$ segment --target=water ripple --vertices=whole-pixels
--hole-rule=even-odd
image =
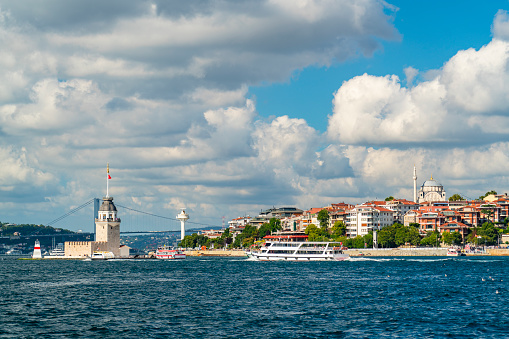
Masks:
[[[238,338],[357,338],[384,337],[397,338],[420,337],[429,338],[454,337],[505,337],[509,323],[508,312],[504,305],[509,293],[509,258],[356,258],[343,262],[258,262],[228,258],[189,258],[183,261],[117,261],[95,262],[69,261],[21,261],[10,259],[2,261],[0,287],[0,338],[25,337],[59,338],[64,337],[87,338],[135,337]]]

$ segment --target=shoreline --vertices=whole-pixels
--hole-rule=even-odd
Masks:
[[[350,249],[343,251],[352,257],[404,257],[408,256],[431,257],[439,256],[442,257],[447,257],[448,248],[394,248],[392,249]],[[193,257],[248,257],[243,250],[216,250],[211,249],[207,250],[186,250],[185,252],[186,256]],[[509,256],[509,251],[508,247],[503,249],[487,249],[485,253],[466,253],[466,256]],[[79,257],[60,257],[42,258],[20,257],[17,259],[26,260],[82,260],[85,258]],[[152,259],[145,257],[141,257],[137,258],[117,258],[117,260],[127,260]]]

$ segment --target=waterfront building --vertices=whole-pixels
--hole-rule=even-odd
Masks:
[[[445,224],[445,216],[439,211],[434,212],[422,212],[418,219],[418,222],[420,226],[419,229],[421,235],[425,235],[429,231],[433,231],[437,230],[441,225]]]
[[[462,222],[468,225],[473,227],[477,227],[479,224],[481,217],[481,215],[480,210],[473,206],[469,205],[465,206],[463,206],[454,210],[460,215]]]
[[[389,209],[395,212],[394,215],[394,222],[401,223],[399,224],[404,224],[404,218],[405,214],[411,210],[419,209],[419,204],[405,199],[393,199],[393,200],[385,202],[385,208]]]
[[[281,226],[284,231],[301,231],[305,228],[302,227],[303,216],[304,215],[300,214],[298,215],[294,215],[280,219],[281,223]]]
[[[209,238],[209,239],[213,239],[221,237],[224,231],[224,230],[211,229],[209,230],[204,230],[198,231],[199,236],[200,235],[203,235]]]
[[[403,224],[404,226],[408,226],[412,223],[418,223],[419,221],[420,214],[419,210],[411,210],[407,212],[406,212],[403,219]]]
[[[250,224],[251,217],[249,216],[244,216],[246,217],[241,217],[233,219],[230,221],[228,221],[229,228],[232,230],[240,230],[244,228],[248,224]]]
[[[317,218],[319,212],[323,210],[325,208],[312,208],[303,212],[303,220],[307,221],[306,222],[306,227],[311,224],[313,224],[318,227],[320,227],[320,223]]]
[[[468,234],[469,226],[465,225],[464,223],[458,222],[449,222],[451,223],[446,223],[442,225],[438,228],[438,231],[442,234],[447,231],[451,233],[454,232],[458,232],[461,234],[463,241],[464,241]]]
[[[358,205],[349,211],[347,216],[346,229],[347,237],[352,238],[360,235],[361,236],[367,235],[371,231],[379,230],[385,227],[393,224],[394,216],[395,211],[382,207],[375,203],[368,203],[366,204]]]
[[[347,217],[348,215],[348,211],[355,207],[354,205],[343,203],[334,203],[327,207],[326,208],[329,212],[329,228],[331,228],[337,221],[341,221],[346,224]]]
[[[261,211],[259,215],[255,217],[250,220],[250,224],[259,228],[265,223],[269,223],[270,219],[275,218],[280,220],[286,217],[289,217],[293,215],[303,215],[303,210],[293,207],[285,207],[277,208],[273,207],[264,211]]]

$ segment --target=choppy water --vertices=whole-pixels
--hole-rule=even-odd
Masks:
[[[80,261],[27,261],[0,257],[0,337],[34,337],[46,338],[69,337],[98,338],[122,337],[161,338],[345,338],[403,337],[454,338],[509,337],[508,299],[509,295],[509,258],[369,258],[354,259],[344,262],[263,262],[226,258],[191,258],[181,261],[106,261],[102,262]]]

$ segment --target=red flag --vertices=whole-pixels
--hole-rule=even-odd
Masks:
[[[108,179],[111,179],[111,177],[108,173]]]

